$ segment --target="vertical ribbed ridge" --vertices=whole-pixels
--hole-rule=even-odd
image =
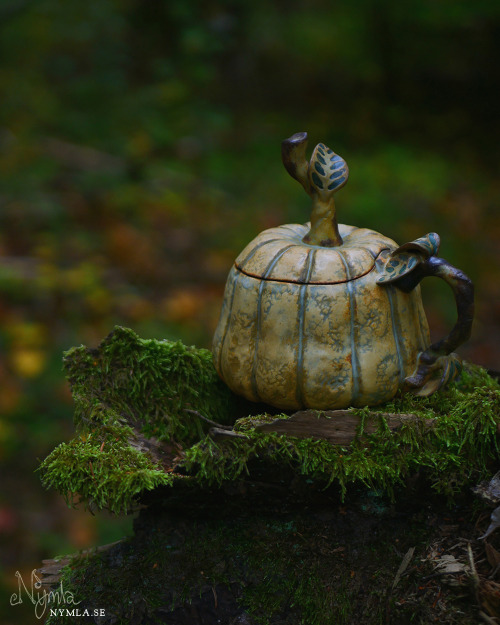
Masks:
[[[355,325],[356,313],[355,280],[352,280],[349,267],[345,258],[341,251],[337,249],[336,251],[341,259],[345,269],[347,282],[346,283],[347,291],[348,291],[350,314],[350,334],[351,356],[352,382],[352,402],[356,401],[359,395],[362,380],[357,350],[356,329]]]
[[[307,299],[307,291],[308,285],[313,268],[316,249],[311,249],[308,254],[305,265],[306,269],[304,277],[304,284],[300,285],[299,298],[298,323],[299,326],[298,331],[297,366],[296,399],[300,407],[304,407],[303,393],[304,377],[303,364],[304,342],[304,322]]]
[[[256,373],[257,372],[258,360],[257,356],[262,322],[262,296],[266,280],[281,257],[292,247],[296,247],[296,244],[290,244],[278,252],[273,258],[267,266],[262,276],[259,286],[257,306],[257,311],[256,334],[255,341],[253,362],[251,374],[251,387],[255,398],[260,399],[260,395],[257,388]]]
[[[396,348],[398,362],[399,372],[399,380],[401,384],[405,376],[404,363],[400,341],[400,338],[396,319],[396,315],[394,299],[394,291],[395,287],[391,285],[387,285],[386,290],[389,304],[390,308],[392,329]]]
[[[259,249],[268,244],[271,243],[281,240],[282,239],[276,238],[272,238],[274,239],[269,239],[260,243],[254,247],[244,259],[239,263],[238,267],[239,269],[243,269],[245,264],[252,258]]]
[[[232,313],[235,295],[237,289],[238,283],[238,279],[241,275],[238,269],[234,268],[234,281],[230,299],[229,308],[226,321],[222,335],[220,341],[219,351],[218,358],[218,372],[222,373],[222,357],[224,345],[228,331],[232,318]]]

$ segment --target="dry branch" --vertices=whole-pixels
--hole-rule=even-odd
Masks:
[[[287,419],[277,419],[270,423],[263,423],[256,426],[257,430],[263,432],[274,432],[301,438],[311,438],[324,439],[335,445],[349,445],[357,435],[363,418],[354,412],[347,410],[338,410],[319,412],[312,410],[298,411]],[[431,427],[434,419],[423,419],[414,414],[397,414],[372,412],[364,418],[363,431],[360,436],[375,433],[380,425],[380,417],[384,418],[390,430],[394,432],[404,424],[410,422],[421,423],[426,427]]]

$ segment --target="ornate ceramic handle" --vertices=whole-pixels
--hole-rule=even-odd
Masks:
[[[418,285],[423,278],[429,276],[436,276],[443,279],[451,288],[454,294],[458,314],[457,322],[447,336],[431,345],[426,350],[419,354],[415,371],[405,379],[404,388],[420,395],[429,395],[449,380],[455,378],[461,367],[459,357],[452,352],[470,337],[474,311],[474,288],[470,279],[460,270],[436,255],[440,241],[437,234],[431,233],[422,238],[402,246],[392,253],[381,276],[378,280],[379,283],[390,282],[395,286],[405,292],[409,292]]]

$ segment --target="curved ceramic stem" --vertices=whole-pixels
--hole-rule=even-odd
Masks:
[[[343,242],[339,233],[334,198],[334,193],[347,182],[348,174],[348,167],[344,160],[323,144],[318,144],[314,150],[309,163],[306,159],[307,133],[303,132],[295,134],[282,142],[282,158],[285,168],[291,176],[300,182],[313,201],[311,219],[311,229],[303,239],[305,243],[326,247],[332,247],[341,246]]]
[[[317,196],[312,196],[313,202],[311,217],[311,230],[304,236],[303,241],[308,244],[329,247],[341,246],[343,242],[339,232],[336,214],[335,201],[334,203],[333,192],[330,197],[326,201]]]
[[[310,185],[308,176],[309,164],[306,158],[306,152],[308,137],[307,132],[301,132],[293,135],[289,138],[282,141],[281,147],[282,161],[289,175],[301,183],[307,193],[310,195],[311,193]]]

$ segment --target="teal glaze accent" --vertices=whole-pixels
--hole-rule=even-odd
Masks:
[[[438,252],[440,244],[440,239],[439,235],[436,234],[438,233],[429,233],[429,235],[428,236],[432,244],[432,255],[434,255]]]
[[[338,186],[344,182],[345,178],[346,177],[343,177],[338,181],[333,182],[328,185],[328,190],[333,190]]]
[[[422,259],[421,254],[408,252],[394,252],[391,259],[386,262],[381,275],[377,278],[377,283],[391,282],[412,271]]]
[[[423,237],[416,239],[411,243],[416,246],[421,248],[423,252],[430,256],[437,254],[439,249],[440,243],[440,237],[435,233],[429,233]]]
[[[311,177],[315,185],[321,189],[323,189],[323,184],[316,172],[312,172]]]
[[[343,171],[342,162],[334,162],[333,167],[333,172],[330,176],[330,179],[338,178],[342,176],[343,176]],[[332,170],[332,166],[330,166],[330,170]]]
[[[251,384],[252,390],[256,398],[260,401],[260,396],[257,387],[256,374],[258,362],[257,361],[258,346],[260,337],[262,321],[262,294],[265,286],[268,282],[267,279],[279,259],[292,247],[296,245],[290,244],[279,251],[273,258],[267,266],[263,274],[259,287],[257,303],[257,314],[256,331],[254,355],[253,359],[251,377]]]
[[[440,237],[435,233],[429,233],[424,236],[403,245],[399,247],[391,253],[391,258],[387,262],[382,272],[381,276],[377,279],[377,283],[391,282],[411,272],[419,263],[423,262],[428,258],[437,254],[439,249],[440,241]]]
[[[333,168],[333,171],[329,177],[330,183],[328,186],[328,190],[334,190],[338,186],[342,185],[346,180],[345,162],[342,158],[335,154],[331,159],[332,163],[330,166],[330,172]]]
[[[304,328],[306,305],[308,284],[311,276],[314,264],[314,258],[317,250],[311,249],[308,254],[307,261],[307,271],[305,279],[305,283],[300,286],[299,299],[298,321],[299,325],[297,355],[297,381],[296,394],[297,402],[300,406],[304,406],[303,393],[304,376],[303,365],[304,339]]]
[[[314,165],[314,166],[316,170],[320,175],[324,176],[326,175],[324,170],[323,168],[317,160]]]
[[[354,403],[359,395],[362,381],[358,355],[357,352],[357,344],[355,332],[356,303],[355,290],[355,282],[351,277],[349,267],[345,258],[340,250],[336,249],[337,252],[345,268],[347,281],[346,286],[348,291],[350,314],[350,332],[351,354],[352,388],[352,399]]]
[[[395,292],[394,294],[395,287],[392,285],[387,285],[386,290],[390,309],[391,319],[391,323],[394,340],[396,348],[398,362],[399,372],[399,379],[400,383],[404,380],[405,374],[405,369],[401,346],[400,344],[399,331],[396,321],[394,298]]]
[[[438,254],[440,243],[440,236],[436,233],[429,233],[424,236],[410,242],[404,244],[397,248],[391,255],[396,258],[406,252],[411,252],[422,255],[427,258]]]

